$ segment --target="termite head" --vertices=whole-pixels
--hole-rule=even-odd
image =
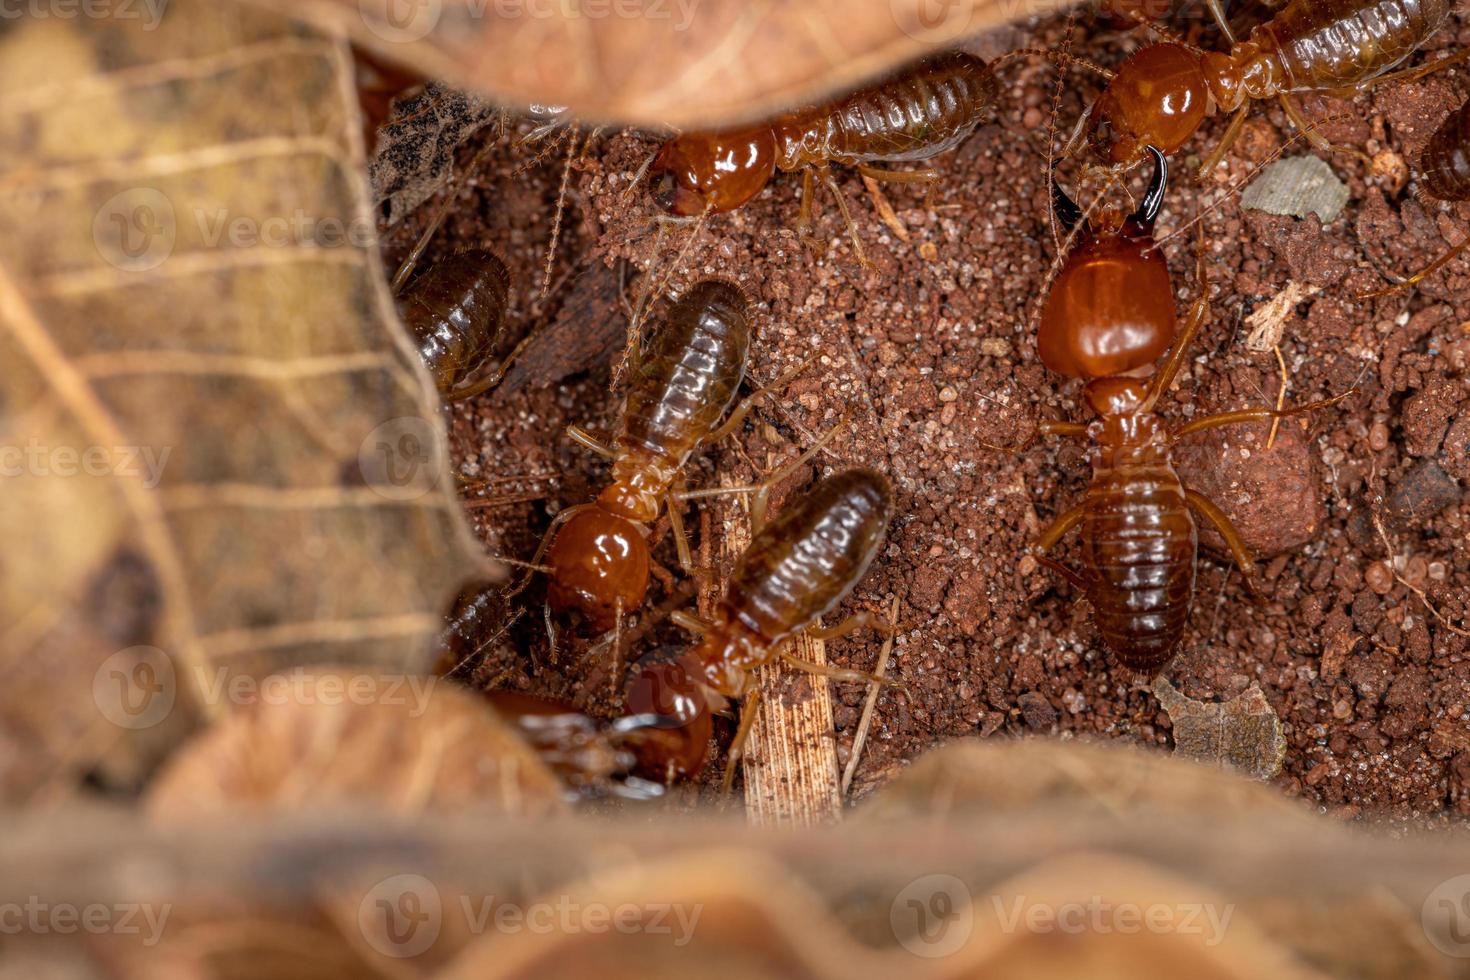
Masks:
[[[650,173],[654,201],[664,211],[675,216],[692,217],[708,212],[725,212],[738,208],[756,196],[775,172],[776,150],[774,131],[767,126],[728,132],[682,135],[665,143],[653,161]]]
[[[1176,329],[1176,310],[1167,264],[1151,233],[1167,184],[1167,164],[1162,152],[1152,146],[1145,148],[1155,161],[1153,180],[1138,210],[1125,218],[1102,219],[1096,228],[1084,219],[1082,211],[1053,180],[1054,204],[1058,218],[1069,231],[1075,228],[1078,237],[1051,286],[1042,313],[1038,336],[1038,351],[1045,366],[1058,373],[1089,380],[1117,376],[1150,365],[1172,345]]]
[[[650,567],[650,556],[643,527],[592,504],[580,509],[558,532],[547,553],[547,562],[552,569],[548,600],[555,611],[577,609],[597,630],[614,629],[620,611],[625,614],[641,607],[647,589]]]
[[[657,723],[644,725],[628,737],[626,743],[638,759],[638,770],[641,775],[665,783],[695,775],[704,765],[712,732],[711,704],[692,664],[686,664],[686,658],[670,659],[663,653],[656,652],[641,658],[628,683],[625,699],[628,711],[658,719]]]
[[[1161,43],[1143,47],[1121,65],[1094,107],[1095,123],[1094,140],[1112,164],[1130,164],[1144,156],[1145,148],[1151,146],[1171,155],[1194,134],[1208,114],[1210,91],[1199,55],[1178,44]]]

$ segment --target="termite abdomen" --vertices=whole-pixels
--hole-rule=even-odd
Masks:
[[[476,249],[461,251],[438,262],[406,288],[400,302],[400,311],[440,392],[447,395],[476,372],[492,354],[499,341],[509,297],[509,275],[502,261],[489,251]]]
[[[826,479],[786,509],[757,535],[731,575],[722,605],[729,617],[772,644],[809,625],[836,605],[863,576],[884,540],[893,509],[888,479],[871,470],[858,468],[842,471]]]
[[[1352,87],[1398,64],[1420,46],[1444,22],[1452,8],[1451,0],[1293,0],[1251,36],[1264,52],[1274,51],[1286,76],[1282,89],[1289,91],[1318,90]]]
[[[750,340],[749,307],[742,290],[725,280],[704,280],[693,286],[674,306],[644,352],[639,368],[630,378],[622,429],[616,445],[623,451],[614,470],[615,481],[623,475],[619,470],[642,463],[647,453],[655,454],[673,470],[682,467],[699,441],[713,430],[734,400],[744,376]]]
[[[1421,156],[1421,178],[1427,191],[1437,199],[1448,201],[1470,200],[1470,101],[1468,101],[1441,124],[1428,141]]]
[[[1168,662],[1180,640],[1191,608],[1197,556],[1197,533],[1181,483],[1164,450],[1149,462],[1106,468],[1100,466],[1087,493],[1087,513],[1081,527],[1084,575],[1093,576],[1094,584],[1086,591],[1094,606],[1094,620],[1106,644],[1124,665],[1137,670],[1154,672]]]
[[[795,113],[776,122],[780,167],[788,171],[811,163],[883,161],[897,162],[927,160],[956,146],[971,134],[994,104],[999,86],[993,72],[983,60],[963,52],[950,52],[929,58],[902,74],[858,92],[835,104]]]

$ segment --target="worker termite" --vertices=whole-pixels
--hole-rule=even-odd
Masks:
[[[1450,114],[1431,136],[1421,153],[1419,177],[1424,190],[1435,199],[1451,202],[1470,201],[1470,100]],[[1383,289],[1361,295],[1360,299],[1376,298],[1411,286],[1440,270],[1470,247],[1470,233],[1464,239],[1427,266],[1405,279]]]
[[[406,287],[399,299],[400,313],[440,393],[449,400],[459,400],[481,392],[498,383],[502,370],[476,381],[470,381],[492,356],[499,342],[509,298],[510,277],[502,261],[494,254],[481,248],[458,252],[436,263]]]
[[[679,725],[651,729],[634,749],[640,759],[640,770],[666,782],[692,775],[702,769],[708,749],[711,711],[748,693],[754,669],[780,655],[801,669],[843,679],[871,680],[868,675],[811,664],[778,653],[782,642],[806,629],[845,598],[863,577],[885,539],[893,508],[888,480],[874,471],[858,468],[838,472],[819,483],[758,532],[734,569],[710,623],[679,613],[675,621],[702,635],[701,641],[676,659],[642,664],[629,681],[628,702],[632,709],[678,720]],[[861,613],[834,628],[812,632],[823,639],[840,636],[868,624],[882,630],[894,629]]]
[[[1220,161],[1241,130],[1250,101],[1277,98],[1290,119],[1319,149],[1336,150],[1303,116],[1288,96],[1300,92],[1352,93],[1386,81],[1417,77],[1462,59],[1460,54],[1419,68],[1385,74],[1414,52],[1444,23],[1452,7],[1450,0],[1292,0],[1244,41],[1236,42],[1218,0],[1208,3],[1231,47],[1229,53],[1206,52],[1179,41],[1149,45],[1136,52],[1112,75],[1105,91],[1086,112],[1063,153],[1070,156],[1089,135],[1115,166],[1141,160],[1148,145],[1171,155],[1195,133],[1205,119],[1216,109],[1236,113],[1200,172],[1209,172]]]
[[[1350,393],[1285,410],[1253,408],[1200,417],[1170,430],[1153,409],[1171,385],[1209,308],[1204,288],[1179,330],[1168,271],[1151,233],[1168,177],[1163,151],[1146,147],[1156,166],[1152,182],[1140,209],[1125,219],[1114,209],[1104,209],[1094,224],[1052,179],[1058,219],[1079,238],[1050,288],[1037,337],[1039,354],[1049,370],[1086,380],[1085,399],[1098,418],[1089,424],[1043,420],[1033,436],[1058,435],[1090,439],[1093,475],[1083,501],[1056,518],[1027,551],[1063,576],[1091,600],[1095,622],[1108,648],[1127,667],[1154,673],[1166,666],[1180,641],[1192,602],[1197,558],[1196,512],[1217,527],[1254,591],[1253,559],[1226,515],[1206,497],[1184,485],[1173,466],[1173,448],[1187,435],[1219,426],[1299,415],[1334,405]],[[1080,529],[1082,549],[1080,572],[1045,555],[1072,528]],[[1140,376],[1166,348],[1169,356],[1151,380]]]
[[[798,229],[804,239],[810,239],[814,176],[819,177],[838,202],[859,259],[867,262],[847,205],[830,172],[831,163],[854,167],[865,176],[879,181],[926,182],[938,179],[934,170],[898,171],[873,167],[872,163],[926,161],[961,144],[976,128],[993,106],[998,88],[993,69],[981,59],[960,51],[931,57],[901,73],[831,103],[797,110],[763,124],[725,132],[684,134],[665,143],[652,160],[650,176],[654,201],[667,214],[685,218],[735,210],[756,196],[777,171],[803,171],[804,181]]]
[[[699,445],[724,438],[738,426],[756,398],[790,380],[808,361],[730,411],[745,374],[750,338],[750,308],[742,289],[730,282],[716,279],[697,282],[677,301],[639,359],[628,384],[620,432],[610,447],[575,425],[568,430],[575,441],[612,460],[612,483],[591,503],[568,508],[557,516],[532,564],[544,554],[550,577],[548,600],[552,611],[576,610],[597,629],[608,630],[642,605],[650,574],[649,529],[668,499],[676,502],[668,511],[682,565],[691,564],[677,504],[682,497],[675,489],[687,460]]]

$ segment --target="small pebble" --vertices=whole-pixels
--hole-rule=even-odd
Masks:
[[[1368,439],[1369,447],[1373,452],[1380,452],[1386,449],[1389,443],[1389,429],[1383,422],[1375,422],[1369,431]]]
[[[1447,567],[1445,563],[1441,561],[1433,561],[1428,564],[1427,569],[1427,575],[1430,580],[1437,582],[1442,582],[1446,580],[1447,576]]]
[[[1368,587],[1378,595],[1384,595],[1392,590],[1394,582],[1392,571],[1387,562],[1380,560],[1371,564],[1366,571],[1365,576]]]
[[[1403,577],[1406,583],[1412,587],[1418,588],[1422,586],[1428,575],[1428,563],[1426,559],[1417,555],[1409,558],[1405,566]]]

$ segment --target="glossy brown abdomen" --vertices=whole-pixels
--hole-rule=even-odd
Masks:
[[[815,621],[841,601],[860,580],[882,544],[893,511],[888,479],[869,469],[849,469],[827,477],[758,533],[731,575],[722,604],[726,617],[743,625],[772,644]]]
[[[1374,77],[1400,63],[1443,24],[1453,6],[1449,0],[1294,0],[1251,35],[1267,52],[1275,51],[1286,74],[1288,91],[1345,88]]]
[[[793,113],[775,122],[779,167],[788,171],[831,161],[848,164],[871,161],[913,161],[929,159],[956,146],[973,132],[993,106],[999,86],[984,60],[962,52],[951,52],[924,60],[901,74],[857,92],[836,103]]]
[[[1428,192],[1437,199],[1449,201],[1470,200],[1470,101],[1468,101],[1444,121],[1427,142],[1421,158],[1421,177]]]
[[[1142,671],[1157,671],[1171,659],[1182,635],[1191,605],[1198,537],[1180,480],[1167,459],[1096,470],[1087,494],[1087,514],[1080,529],[1088,596],[1094,607],[1094,620],[1108,647],[1124,665]]]
[[[734,399],[744,375],[750,339],[748,304],[742,291],[731,282],[707,279],[694,285],[672,308],[645,352],[638,371],[630,378],[620,447],[637,455],[644,451],[661,457],[672,470],[681,466],[702,438],[712,431]]]
[[[420,353],[441,392],[447,392],[476,371],[492,353],[498,341],[508,302],[510,276],[500,258],[485,250],[465,250],[441,260],[408,286],[401,300],[401,316],[416,341]]]

